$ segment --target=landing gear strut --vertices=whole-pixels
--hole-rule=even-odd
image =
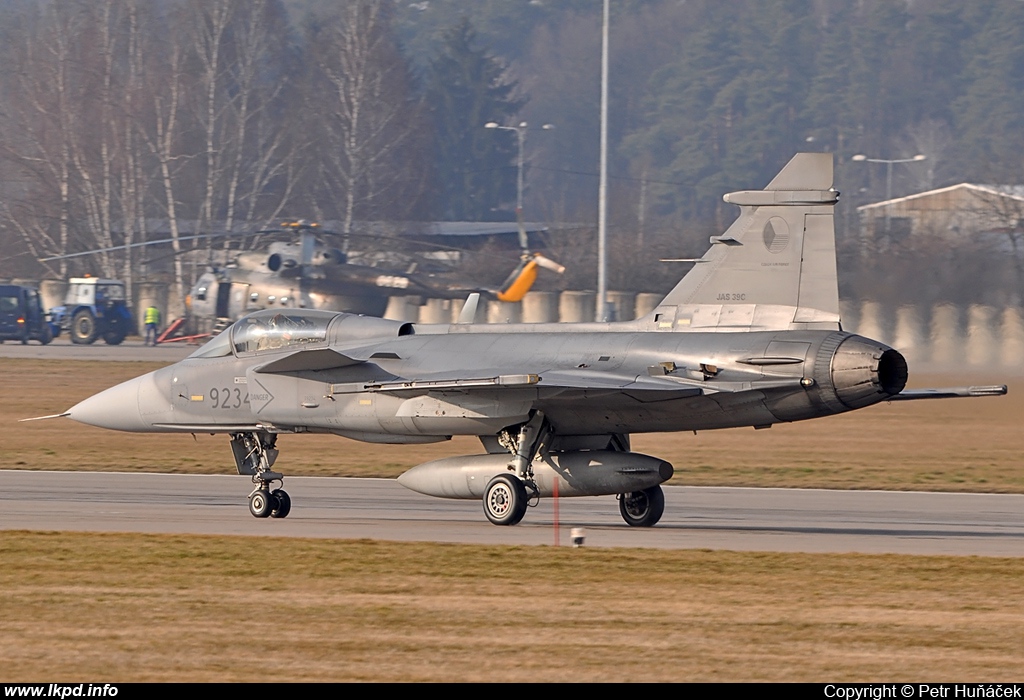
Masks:
[[[519,427],[518,436],[514,436],[508,431],[503,432],[498,441],[512,453],[513,458],[508,465],[509,474],[496,475],[486,486],[483,498],[483,506],[486,517],[495,525],[516,525],[522,520],[529,505],[536,505],[537,489],[534,480],[532,464],[550,431],[544,414],[537,410],[527,422]]]
[[[281,488],[271,490],[271,485],[276,481],[283,483],[283,474],[270,470],[280,452],[275,448],[277,435],[264,431],[259,432],[231,433],[231,445],[238,473],[251,476],[255,487],[249,495],[249,511],[256,518],[284,518],[289,514],[291,507],[291,497]]]

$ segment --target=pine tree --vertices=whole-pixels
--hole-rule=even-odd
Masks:
[[[960,140],[961,157],[966,173],[971,177],[1012,183],[1020,177],[1020,155],[1024,148],[1024,7],[1021,3],[1004,1],[995,5],[988,22],[971,40],[972,57],[965,71],[966,91],[954,104]]]
[[[484,49],[476,46],[476,34],[468,19],[464,19],[446,35],[442,52],[429,65],[427,80],[427,102],[431,107],[435,130],[435,154],[437,210],[443,218],[454,220],[493,220],[500,217],[494,210],[516,199],[516,144],[513,132],[483,128],[487,122],[509,123],[526,103],[516,96],[516,83],[508,80],[505,67]]]

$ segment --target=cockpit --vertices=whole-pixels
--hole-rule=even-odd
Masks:
[[[241,319],[188,357],[193,358],[207,358],[228,356],[233,352],[238,355],[250,355],[286,349],[294,350],[326,344],[328,327],[338,314],[333,312],[306,309],[260,310]]]

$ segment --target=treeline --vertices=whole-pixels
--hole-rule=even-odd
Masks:
[[[178,252],[188,234],[233,231],[239,224],[258,229],[284,215],[339,220],[344,235],[359,221],[431,219],[434,215],[436,186],[431,155],[436,149],[434,120],[394,32],[394,3],[382,0],[339,3],[306,19],[298,29],[279,0],[67,0],[8,2],[2,26],[0,164],[3,186],[0,208],[6,274],[33,274],[32,258],[133,244],[169,233]],[[131,249],[102,252],[85,262],[72,258],[45,264],[42,273],[63,276],[83,270],[132,281],[148,252]],[[477,158],[493,150],[508,164],[509,141],[494,138],[478,147]],[[189,274],[176,254],[173,273],[180,294]],[[493,88],[501,91],[500,76],[492,75]]]
[[[721,193],[732,188],[764,184],[796,150],[836,152],[844,194],[872,202],[885,194],[885,167],[849,163],[853,154],[890,159],[924,153],[929,160],[894,172],[896,194],[958,181],[1018,182],[1024,144],[1024,4],[1014,0],[685,0],[613,0],[610,44],[612,171],[623,199],[632,200],[634,217],[646,184],[648,215],[686,221],[705,220],[718,214]],[[529,145],[537,168],[531,175],[534,201],[556,218],[565,210],[577,216],[593,203],[595,187],[580,172],[595,173],[597,168],[600,34],[600,2],[530,2],[434,0],[428,3],[402,3],[398,21],[404,42],[426,56],[442,41],[439,28],[467,15],[478,30],[480,41],[511,66],[528,101],[521,115],[532,124],[553,123],[559,131],[536,137]]]
[[[983,296],[1021,294],[1019,274],[993,275],[993,265],[1011,266],[1005,249],[975,240],[938,242],[878,258],[859,251],[857,206],[886,198],[886,166],[850,160],[855,153],[878,159],[927,155],[926,161],[892,167],[892,194],[896,196],[961,182],[1020,184],[1024,156],[1024,3],[1011,0],[615,0],[611,2],[610,111],[611,175],[609,211],[617,259],[640,265],[641,273],[622,264],[610,273],[620,286],[661,289],[680,271],[654,262],[659,257],[701,254],[710,232],[729,224],[736,210],[720,200],[724,191],[763,186],[797,150],[826,151],[836,153],[836,186],[844,193],[836,212],[841,249],[844,295],[873,296],[883,278],[894,299],[949,295],[965,302]],[[402,3],[398,19],[402,39],[415,56],[429,56],[442,41],[441,28],[465,13],[478,30],[480,42],[510,64],[528,102],[520,114],[530,124],[554,123],[556,130],[529,135],[527,216],[548,221],[593,222],[597,211],[600,1],[532,2],[433,0],[428,3]],[[993,289],[998,285],[964,282],[965,270],[989,269],[986,280],[1015,280],[1017,290]],[[929,280],[913,277],[912,262]],[[590,263],[588,256],[576,254],[573,261]],[[575,245],[582,254],[593,247]]]
[[[284,215],[341,220],[348,230],[362,220],[511,219],[516,200],[516,134],[483,126],[526,124],[526,218],[571,230],[551,239],[573,259],[566,285],[592,286],[593,260],[588,229],[596,218],[601,3],[591,0],[429,0],[6,0],[1,21],[0,206],[0,274],[66,274],[80,269],[73,260],[32,268],[38,256],[150,239],[154,219],[179,238],[184,221],[204,231],[244,223],[255,228]],[[1017,184],[1024,150],[1024,4],[1015,0],[612,0],[610,125],[613,286],[657,290],[680,273],[653,260],[701,253],[709,231],[729,223],[734,212],[720,198],[728,190],[763,186],[797,150],[822,150],[836,153],[841,246],[854,246],[857,205],[885,197],[886,167],[850,160],[855,153],[886,159],[925,154],[928,160],[893,168],[893,195],[964,181]],[[131,278],[143,254],[113,252],[93,262],[94,272]]]

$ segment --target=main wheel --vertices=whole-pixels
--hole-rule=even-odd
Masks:
[[[642,491],[620,494],[619,499],[620,514],[628,525],[638,527],[650,527],[656,524],[663,515],[665,503],[662,488],[658,485]]]
[[[520,522],[524,516],[528,505],[527,493],[523,482],[515,476],[504,474],[495,477],[487,484],[483,498],[483,506],[486,517],[495,525],[514,525]]]
[[[71,327],[71,339],[73,343],[80,344],[91,344],[98,338],[98,329],[96,321],[91,312],[83,308],[75,314],[72,320]]]
[[[43,345],[48,345],[53,339],[53,333],[51,328],[48,323],[44,323],[40,334],[38,340]]]
[[[285,518],[290,513],[291,503],[290,496],[282,489],[278,489],[271,494],[271,498],[275,501],[275,508],[270,512],[270,517],[275,518]]]
[[[272,510],[277,504],[277,500],[266,490],[260,489],[251,495],[249,499],[249,508],[252,515],[258,518],[265,518],[271,515]]]

